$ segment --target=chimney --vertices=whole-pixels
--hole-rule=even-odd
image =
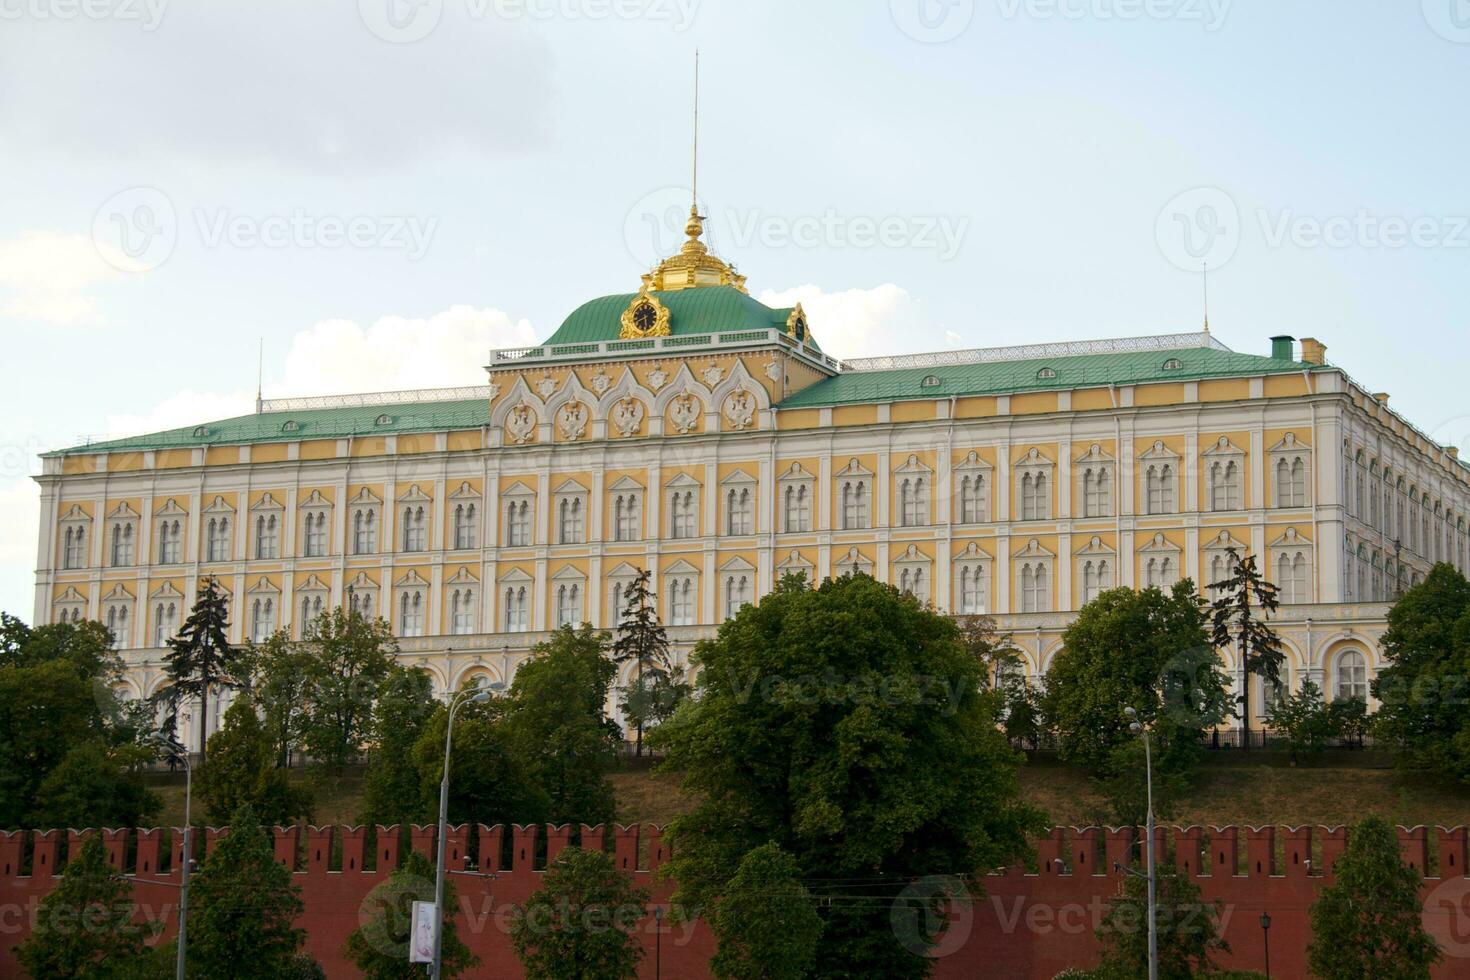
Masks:
[[[1277,360],[1293,361],[1293,350],[1294,338],[1287,335],[1271,337],[1271,358]]]
[[[1458,446],[1447,446],[1446,451],[1452,460],[1459,460],[1460,451]]]
[[[1306,363],[1321,365],[1325,364],[1326,346],[1313,338],[1301,338],[1302,350],[1302,361]]]
[[[1389,392],[1378,392],[1373,395],[1376,401],[1387,408],[1390,398]]]

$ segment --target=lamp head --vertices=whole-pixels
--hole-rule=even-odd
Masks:
[[[1262,912],[1260,916],[1260,923],[1263,930],[1269,930],[1271,923],[1271,917],[1268,912]]]
[[[1133,707],[1129,706],[1124,708],[1124,712],[1125,716],[1131,719],[1136,717],[1137,712]]]
[[[1139,722],[1135,721],[1129,725],[1130,731],[1136,734],[1142,732],[1142,726]]]

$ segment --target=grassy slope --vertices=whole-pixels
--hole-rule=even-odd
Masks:
[[[1385,756],[1359,752],[1329,753],[1316,765],[1292,768],[1276,753],[1211,754],[1194,792],[1172,822],[1205,825],[1243,824],[1256,825],[1347,824],[1374,814],[1398,823],[1454,826],[1470,822],[1470,788],[1437,783],[1421,774],[1399,773]],[[1057,825],[1085,825],[1102,822],[1103,806],[1088,777],[1044,758],[1028,764],[1022,772],[1023,796],[1046,811]],[[678,775],[656,773],[645,760],[629,764],[610,775],[618,801],[618,821],[625,823],[645,821],[662,824],[689,807],[690,799],[680,791]],[[356,770],[328,781],[297,769],[292,777],[315,782],[316,824],[356,823],[361,791],[361,772]],[[183,781],[181,775],[149,777],[166,802],[160,823],[173,827],[182,821]]]

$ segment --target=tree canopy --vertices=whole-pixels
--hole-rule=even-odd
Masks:
[[[510,937],[525,970],[526,980],[634,980],[644,952],[635,933],[647,910],[648,892],[634,886],[631,876],[617,869],[612,859],[603,852],[572,847],[562,852],[546,871],[540,889],[512,912]]]

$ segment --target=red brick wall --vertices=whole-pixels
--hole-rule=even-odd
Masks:
[[[985,878],[986,896],[956,911],[933,972],[937,978],[1031,978],[1047,980],[1066,966],[1090,966],[1096,959],[1095,927],[1121,880],[1113,864],[1129,860],[1132,829],[1058,828],[1038,843],[1037,873],[1014,869]],[[1196,878],[1206,899],[1224,901],[1225,936],[1232,949],[1221,964],[1259,971],[1264,961],[1260,912],[1269,910],[1272,975],[1279,977],[1306,976],[1305,947],[1310,938],[1308,911],[1318,889],[1332,878],[1331,865],[1347,845],[1344,828],[1159,828],[1157,856]],[[333,978],[357,975],[339,953],[367,894],[399,861],[398,828],[377,828],[375,854],[368,856],[366,827],[294,827],[275,829],[276,858],[291,867],[304,899],[308,947]],[[459,896],[459,932],[484,963],[477,976],[520,977],[507,932],[509,908],[538,888],[545,861],[579,838],[589,847],[602,846],[604,828],[476,827],[484,877],[453,876]],[[1426,827],[1399,830],[1406,860],[1435,874],[1426,880],[1426,919],[1448,953],[1435,977],[1470,976],[1470,879],[1466,879],[1467,828],[1435,831],[1432,852]],[[55,884],[54,868],[84,834],[48,831],[0,834],[0,976],[19,975],[10,949],[29,934],[39,901]],[[110,863],[134,877],[138,917],[164,922],[171,936],[176,922],[178,853],[169,856],[169,870],[159,873],[163,831],[102,830]],[[647,952],[641,975],[654,977],[656,945],[664,978],[705,978],[714,943],[705,925],[661,924],[657,938],[651,913],[638,928]],[[672,887],[653,874],[667,857],[658,827],[614,827],[611,853],[653,896],[654,904],[665,903]],[[447,834],[448,865],[461,868],[473,835],[466,825]],[[433,858],[434,827],[409,827],[409,846]],[[225,831],[210,829],[202,846],[208,854]],[[181,848],[179,832],[173,831],[172,847]]]

